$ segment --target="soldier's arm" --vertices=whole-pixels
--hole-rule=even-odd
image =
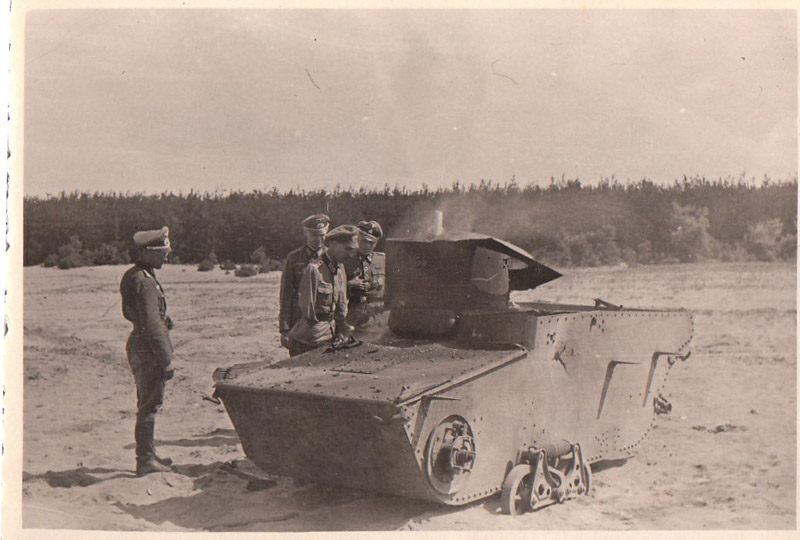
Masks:
[[[173,353],[171,343],[168,336],[166,327],[160,315],[159,297],[155,280],[148,278],[139,278],[136,283],[136,295],[138,322],[137,326],[141,328],[141,332],[151,351],[155,356],[158,363],[165,371],[170,368]]]
[[[281,278],[279,307],[279,332],[282,334],[291,330],[290,320],[291,316],[293,291],[293,275],[291,257],[287,256]]]
[[[313,264],[309,264],[304,270],[302,276],[299,288],[299,304],[302,316],[309,321],[313,323],[317,321],[315,310],[315,304],[319,279],[319,274],[317,269]]]
[[[385,282],[385,274],[386,270],[385,261],[385,254],[381,252],[376,252],[374,255],[375,266],[376,270],[376,274],[373,281],[373,289],[380,291],[383,289]]]
[[[340,279],[340,285],[335,289],[337,294],[334,300],[334,319],[337,334],[346,334],[346,319],[348,311],[348,304],[347,281],[346,277],[343,272],[339,272],[334,279]]]

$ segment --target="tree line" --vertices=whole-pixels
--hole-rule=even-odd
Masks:
[[[373,218],[382,224],[386,237],[414,237],[431,227],[435,209],[443,211],[445,230],[482,232],[510,241],[533,253],[541,262],[558,266],[595,266],[621,263],[642,264],[715,260],[787,260],[796,257],[797,229],[797,177],[783,180],[707,179],[703,177],[686,177],[666,187],[645,179],[635,183],[624,183],[608,178],[595,185],[584,185],[577,179],[551,179],[549,185],[518,185],[514,178],[503,183],[454,184],[448,188],[412,190],[387,186],[381,189],[260,190],[205,193],[198,192],[153,194],[65,192],[51,197],[25,197],[24,202],[24,264],[68,268],[87,265],[128,263],[133,257],[132,236],[135,231],[169,226],[173,250],[170,262],[195,264],[205,261],[234,268],[236,264],[256,264],[264,270],[279,268],[281,259],[304,242],[300,221],[312,213],[327,212],[335,225]]]

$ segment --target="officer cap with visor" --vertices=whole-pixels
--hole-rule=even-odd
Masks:
[[[326,234],[328,231],[330,223],[330,218],[325,214],[315,214],[305,218],[302,222],[304,229],[310,232],[314,232],[322,234]]]
[[[377,241],[383,236],[383,232],[379,223],[375,221],[360,221],[357,226],[359,235],[362,236],[368,240]]]
[[[333,229],[325,235],[326,242],[331,240],[346,241],[353,239],[358,233],[357,227],[350,225],[340,225]]]
[[[169,228],[165,226],[158,230],[138,231],[133,236],[133,241],[137,247],[163,253],[169,253],[171,250],[169,238]]]

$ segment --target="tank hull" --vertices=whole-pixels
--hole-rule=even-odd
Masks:
[[[265,363],[236,366],[215,372],[216,395],[223,401],[249,458],[268,473],[457,505],[480,499],[500,490],[505,477],[521,451],[565,440],[580,444],[588,463],[631,457],[649,432],[655,416],[654,405],[675,362],[687,358],[693,323],[689,313],[645,310],[609,310],[575,306],[549,311],[540,305],[471,320],[468,312],[461,315],[461,336],[473,339],[470,349],[463,342],[370,344],[335,352],[316,350],[269,366]],[[473,451],[467,470],[451,481],[441,478],[432,452],[442,437],[442,425],[467,426],[469,443],[463,448]],[[504,333],[514,348],[473,348],[481,339],[481,332],[493,335]]]

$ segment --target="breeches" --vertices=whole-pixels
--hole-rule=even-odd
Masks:
[[[137,460],[146,461],[154,457],[155,453],[154,439],[155,417],[162,404],[165,386],[162,370],[151,353],[138,351],[128,351],[128,359],[135,379],[137,398],[137,412],[134,432]]]
[[[132,369],[136,385],[137,397],[137,419],[154,419],[163,402],[165,383],[163,376],[163,371],[157,363],[155,358],[149,353],[134,351],[129,351],[128,356]]]

